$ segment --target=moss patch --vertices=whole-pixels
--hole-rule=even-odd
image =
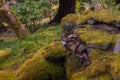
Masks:
[[[61,46],[61,44],[57,43],[56,44],[52,44],[48,47],[49,46],[40,49],[33,58],[25,62],[22,66],[18,71],[17,78],[17,80],[56,80],[60,79],[58,80],[63,80],[64,72],[64,68],[62,66],[54,64],[48,61],[44,58],[43,54],[47,54],[47,57],[49,53],[51,56],[53,52],[53,56],[54,54],[58,54],[57,57],[62,55],[58,55],[64,53],[63,49],[64,50]]]
[[[87,20],[92,19],[99,21],[99,22],[110,23],[114,21],[120,21],[120,15],[119,17],[120,13],[119,11],[116,11],[112,9],[102,9],[104,10],[97,11],[93,11],[85,12],[85,13],[80,15],[78,14],[70,14],[66,16],[62,19],[62,22],[61,23],[63,27],[64,23],[65,22],[69,22],[78,24],[82,24],[86,22]]]
[[[119,52],[118,54],[112,53],[109,51],[104,51],[97,49],[94,50],[93,49],[90,55],[91,61],[91,65],[89,66],[85,69],[81,71],[82,70],[74,71],[74,72],[69,69],[74,66],[68,66],[67,71],[68,73],[69,71],[68,78],[71,80],[114,80],[112,79],[116,80],[119,80],[120,78],[120,65],[119,60],[120,62],[119,56],[120,58]],[[69,64],[71,64],[70,61]]]
[[[3,57],[7,56],[8,54],[9,56],[9,49],[8,51],[6,50],[0,50],[0,58]]]
[[[0,71],[0,80],[14,80],[15,78],[15,72],[7,71]]]
[[[115,44],[117,40],[120,36],[120,34],[115,35],[113,34],[109,34],[108,32],[101,30],[97,30],[90,28],[89,27],[88,25],[86,28],[78,29],[77,32],[80,36],[82,40],[83,38],[83,42],[84,41],[87,43],[100,44],[98,45],[109,44]]]

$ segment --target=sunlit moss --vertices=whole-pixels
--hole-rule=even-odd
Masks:
[[[64,70],[62,66],[56,65],[48,61],[44,58],[46,56],[44,55],[45,53],[48,57],[49,53],[51,55],[53,53],[52,57],[55,53],[55,56],[57,56],[57,58],[61,55],[58,54],[61,54],[63,55],[64,52],[62,46],[61,48],[61,44],[57,43],[53,44],[52,44],[48,47],[49,46],[40,49],[33,58],[25,62],[18,71],[17,78],[17,80],[48,80],[50,79],[55,80],[59,80],[57,79],[62,80],[63,78]],[[58,57],[57,54],[59,55]]]
[[[119,80],[120,78],[120,62],[119,64],[120,60],[120,51],[119,53],[115,53],[114,57],[113,55],[113,60],[110,64],[112,70],[110,72],[114,79]]]
[[[100,22],[108,23],[112,23],[114,21],[120,21],[120,15],[119,17],[120,13],[119,11],[116,11],[112,9],[102,9],[104,10],[96,11],[91,11],[85,12],[82,14],[81,15],[77,14],[69,14],[63,18],[61,24],[63,25],[61,26],[65,26],[62,24],[65,22],[70,22],[78,24],[82,24],[86,22],[87,20],[92,19],[96,20]]]
[[[3,57],[7,56],[8,54],[9,56],[9,50],[0,50],[0,58]]]
[[[0,80],[15,80],[15,72],[9,71],[0,71]]]
[[[90,56],[91,61],[91,65],[89,66],[85,69],[81,71],[82,70],[74,72],[69,70],[69,68],[73,67],[72,66],[68,66],[68,69],[67,69],[69,73],[69,76],[68,76],[70,80],[113,80],[111,79],[119,80],[120,78],[120,66],[119,68],[120,64],[119,61],[120,61],[119,57],[120,57],[119,53],[117,54],[118,53],[113,53],[110,51],[104,51],[97,49],[95,49],[91,51]]]
[[[106,52],[105,51],[97,50],[93,50],[90,54],[90,56],[91,64],[86,68],[82,70],[79,70],[71,74],[71,72],[69,69],[70,73],[69,75],[72,75],[68,78],[70,78],[70,80],[97,80],[95,79],[100,80],[112,80],[111,75],[110,77],[109,71],[110,67],[109,69],[107,62],[106,64],[104,60],[103,61],[104,58],[103,57],[105,56]]]
[[[86,27],[87,28],[78,29],[77,32],[80,36],[82,40],[83,38],[83,41],[87,42],[85,43],[90,43],[102,45],[107,44],[115,44],[120,35],[119,34],[115,35],[113,34],[109,34],[108,32],[101,30],[95,30],[91,28]]]
[[[79,24],[80,15],[78,14],[70,14],[68,15],[63,18],[61,24],[63,28],[64,26],[64,22],[69,22],[77,24]]]

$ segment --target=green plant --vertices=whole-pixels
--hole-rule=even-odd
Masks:
[[[12,9],[14,10],[16,14],[23,23],[27,23],[35,20],[39,18],[44,17],[43,15],[46,10],[47,12],[47,10],[49,7],[50,6],[48,1],[46,0],[40,0],[37,2],[33,0],[26,0],[24,1],[19,3],[15,5],[12,5]]]

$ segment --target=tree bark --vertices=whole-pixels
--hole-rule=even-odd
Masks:
[[[59,0],[59,8],[57,13],[53,19],[53,21],[52,19],[50,23],[60,23],[63,17],[64,17],[68,14],[73,13],[75,13],[75,8],[76,0]]]
[[[16,34],[18,38],[23,38],[29,34],[28,30],[25,28],[25,27],[20,21],[9,7],[8,3],[4,0],[0,0],[0,5],[1,3],[0,8],[0,18],[2,22],[6,22],[8,24],[11,29],[13,29],[13,30]]]
[[[120,0],[115,0],[116,5],[117,4],[120,4]]]

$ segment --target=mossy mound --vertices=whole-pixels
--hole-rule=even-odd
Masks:
[[[78,33],[83,41],[85,41],[87,44],[89,49],[93,49],[92,50],[90,53],[91,66],[90,64],[89,66],[84,68],[82,65],[81,61],[75,56],[71,56],[67,57],[66,61],[66,65],[65,66],[68,80],[119,80],[120,78],[120,65],[119,61],[120,61],[119,57],[120,57],[119,53],[112,53],[113,47],[116,43],[117,39],[120,37],[120,33],[118,32],[119,33],[110,32],[113,28],[110,29],[109,27],[113,27],[116,28],[115,25],[111,25],[115,22],[120,22],[120,12],[112,10],[108,9],[110,10],[105,10],[97,11],[93,12],[91,11],[87,13],[87,12],[81,15],[77,14],[70,14],[64,17],[61,23],[61,24],[63,28],[65,27],[64,24],[65,22],[70,23],[74,23],[80,26],[83,25],[85,25],[84,29],[83,27],[75,30],[77,34]],[[91,19],[97,21],[97,23],[93,24],[90,25],[87,21]],[[96,25],[98,27],[108,28],[106,29],[95,29]],[[98,48],[93,48],[89,47],[89,46],[94,46]],[[111,47],[109,48],[103,49],[106,47]],[[102,49],[101,48],[102,46]]]
[[[1,62],[7,58],[10,53],[10,50],[0,50],[0,62]]]
[[[99,21],[99,22],[110,23],[114,21],[120,21],[120,15],[119,17],[120,13],[120,12],[112,9],[102,9],[104,10],[94,11],[93,12],[91,11],[84,15],[85,14],[81,15],[81,18],[79,20],[79,24],[81,24],[90,19],[93,19]]]
[[[66,51],[64,47],[63,49],[63,45],[59,45],[60,43],[56,43],[55,45],[54,43],[45,48],[46,52],[47,53],[43,53],[44,58],[49,61],[54,63],[58,63],[56,64],[61,63],[65,63],[65,56],[68,54],[65,54],[65,50]],[[52,46],[56,46],[58,47],[50,47]],[[58,44],[58,46],[56,45]],[[54,50],[54,51],[53,52],[53,50]]]
[[[48,56],[54,57],[55,54],[56,58],[57,61],[57,58],[64,57],[63,52],[64,54],[64,49],[60,43],[55,43],[53,44],[52,44],[46,47],[40,49],[33,58],[25,62],[18,71],[17,78],[17,80],[64,80],[64,70],[63,66],[59,65],[53,63],[48,60],[45,59],[45,57],[50,57]]]
[[[85,13],[81,15],[77,14],[69,14],[63,18],[61,23],[62,27],[66,27],[64,25],[65,22],[69,23],[73,23],[78,25],[80,26],[84,25],[86,27],[78,29],[77,28],[77,32],[83,40],[84,41],[88,44],[92,44],[92,46],[100,47],[100,48],[102,47],[103,48],[107,46],[108,47],[115,44],[117,40],[120,36],[119,31],[116,27],[115,29],[115,25],[112,24],[116,24],[113,22],[117,21],[120,22],[120,12],[118,11],[116,11],[111,9],[107,9],[103,10],[105,9],[98,11],[93,11],[85,12]],[[96,24],[92,24],[90,25],[88,20],[92,20],[90,19],[95,20]],[[99,28],[101,29],[95,29],[95,27]]]
[[[0,51],[0,58],[3,57],[7,56],[8,54],[9,56],[9,51],[1,50]]]
[[[64,27],[64,22],[69,22],[81,25],[82,24],[84,24],[87,20],[92,19],[96,20],[97,21],[107,23],[111,23],[115,21],[116,21],[120,22],[120,15],[119,17],[120,13],[119,11],[116,11],[112,9],[102,9],[104,10],[96,11],[91,11],[85,12],[85,13],[80,15],[78,14],[70,14],[66,16],[62,19],[61,25]]]
[[[80,16],[79,14],[70,14],[66,16],[62,19],[61,24],[63,28],[64,26],[64,22],[71,22],[72,23],[79,24]]]
[[[106,31],[100,30],[96,30],[91,27],[92,26],[87,26],[86,28],[78,29],[77,28],[77,32],[80,36],[82,40],[83,38],[83,42],[84,40],[88,45],[89,43],[101,45],[110,44],[115,44],[117,40],[120,36],[120,34],[116,34],[115,36],[115,34],[111,34]]]
[[[68,73],[69,71],[68,78],[69,76],[69,80],[119,80],[120,78],[120,62],[119,64],[120,58],[119,60],[120,55],[119,54],[115,54],[108,51],[104,51],[96,49],[97,50],[92,50],[91,54],[90,55],[91,61],[91,65],[86,68],[83,70],[74,71],[74,72],[69,70],[68,68],[67,71]],[[67,67],[70,68],[71,68],[71,66]],[[69,61],[69,65],[71,64]]]
[[[14,80],[15,78],[15,72],[9,71],[0,71],[0,80]]]

